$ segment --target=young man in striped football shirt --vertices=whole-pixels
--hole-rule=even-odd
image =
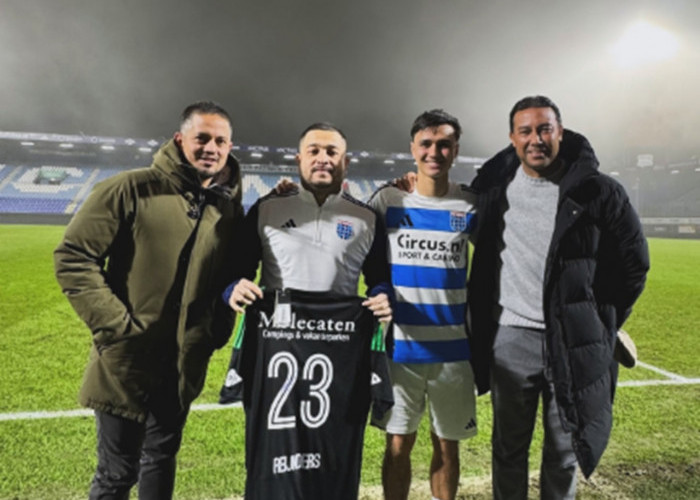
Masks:
[[[395,404],[380,424],[387,432],[387,442],[382,474],[385,499],[407,499],[411,480],[410,456],[427,399],[429,408],[433,449],[430,477],[433,498],[447,500],[455,498],[459,477],[459,440],[474,436],[477,432],[476,421],[474,381],[465,321],[469,237],[476,225],[476,195],[466,186],[450,182],[449,171],[458,153],[461,128],[456,118],[441,110],[432,110],[419,115],[411,129],[411,152],[418,167],[415,188],[410,193],[392,185],[384,186],[375,193],[368,203],[385,218],[393,285],[396,297],[393,328],[387,339]]]

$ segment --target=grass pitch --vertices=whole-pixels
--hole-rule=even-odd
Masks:
[[[0,226],[0,321],[3,327],[0,333],[0,419],[0,499],[62,499],[85,498],[95,463],[94,419],[90,416],[44,419],[17,419],[17,412],[35,412],[77,409],[76,397],[90,345],[90,334],[71,309],[53,277],[52,252],[63,234],[63,226]],[[652,267],[647,287],[626,327],[638,345],[640,360],[683,378],[672,385],[626,386],[634,381],[670,381],[669,376],[641,367],[620,370],[622,386],[618,389],[615,410],[615,422],[610,444],[593,479],[581,484],[579,498],[632,498],[637,499],[700,498],[700,426],[696,421],[700,408],[700,386],[689,379],[700,379],[699,351],[700,241],[651,239]],[[226,409],[218,411],[193,411],[187,425],[181,453],[175,497],[182,500],[234,498],[244,490],[244,419],[241,409]],[[462,444],[460,498],[490,498],[490,409],[488,396],[478,399],[479,436]],[[363,498],[379,498],[380,467],[385,437],[379,430],[367,427],[362,478]],[[413,455],[415,498],[425,498],[430,457],[428,431],[424,421]],[[214,355],[204,393],[195,403],[215,403],[228,361],[229,352],[227,347]],[[531,468],[536,472],[541,435],[538,430],[532,447]]]

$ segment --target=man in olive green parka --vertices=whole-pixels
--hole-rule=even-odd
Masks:
[[[225,344],[232,330],[233,312],[218,298],[231,277],[231,258],[237,226],[242,217],[240,174],[238,163],[231,154],[232,119],[223,108],[213,102],[198,102],[184,109],[179,131],[155,154],[152,167],[122,172],[98,184],[69,224],[64,237],[54,253],[56,277],[74,309],[91,330],[93,343],[80,394],[80,402],[96,411],[98,466],[90,489],[90,499],[128,499],[130,488],[138,481],[141,500],[172,498],[175,476],[175,460],[190,404],[202,389],[211,352]]]

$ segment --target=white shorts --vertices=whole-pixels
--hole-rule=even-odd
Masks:
[[[431,429],[439,438],[455,441],[475,436],[477,432],[474,378],[470,362],[466,361],[421,364],[397,363],[389,360],[389,369],[393,385],[394,406],[387,412],[382,420],[373,424],[384,429],[389,433],[402,435],[416,433],[428,400]]]

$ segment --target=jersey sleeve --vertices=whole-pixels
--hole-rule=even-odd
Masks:
[[[231,357],[224,382],[220,391],[219,404],[228,404],[243,401],[243,384],[244,370],[242,353],[243,351],[243,344],[245,333],[245,314],[240,319],[238,328],[235,334]]]
[[[475,207],[478,207],[479,195],[477,191],[465,184],[459,184],[461,190],[467,202],[471,204],[474,209],[469,215],[467,231],[469,236],[468,237],[469,242],[473,245],[476,245],[478,234],[477,230],[478,224],[478,212]]]
[[[392,387],[388,367],[388,363],[384,345],[383,332],[383,328],[380,322],[377,327],[371,345],[371,385],[372,421],[381,421],[387,411],[393,407],[394,403]]]
[[[362,270],[365,278],[365,282],[368,288],[367,292],[368,296],[374,296],[381,293],[386,293],[393,302],[393,289],[391,285],[391,277],[387,251],[387,237],[383,217],[375,212],[375,232],[372,244],[369,252],[363,264]]]
[[[253,281],[262,256],[262,246],[258,228],[259,208],[260,199],[251,208],[245,217],[240,227],[239,234],[233,257],[234,261],[233,272],[234,280],[225,289],[222,295],[222,299],[228,304],[229,299],[237,283],[243,278]]]
[[[367,204],[378,213],[383,218],[385,214],[386,210],[386,203],[384,193],[385,195],[384,191],[389,185],[384,185],[372,194],[372,195],[368,201]]]

